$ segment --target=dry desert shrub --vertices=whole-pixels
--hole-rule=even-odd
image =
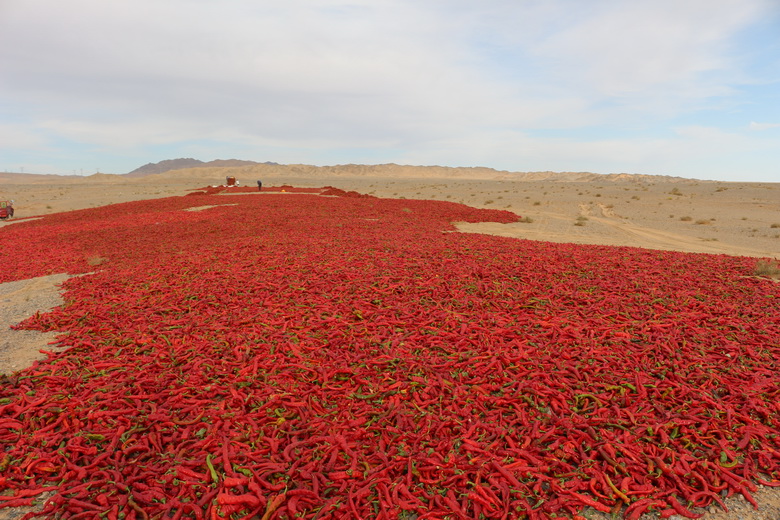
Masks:
[[[695,224],[700,225],[705,225],[710,223],[710,221],[709,220],[699,219],[700,220],[696,220]]]
[[[108,259],[107,258],[94,255],[88,257],[87,261],[88,265],[93,266],[101,265],[102,264],[108,261]]]
[[[774,223],[773,224],[769,227],[773,229],[780,228],[780,223]]]
[[[776,260],[758,260],[754,269],[754,275],[758,276],[771,277],[780,277],[780,263]]]
[[[691,221],[693,220],[692,217],[688,216],[684,216],[679,219],[682,221]]]
[[[519,219],[518,222],[523,223],[532,223],[535,221],[530,217],[526,216]]]

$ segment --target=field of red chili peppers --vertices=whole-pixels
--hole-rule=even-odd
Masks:
[[[780,285],[751,276],[756,259],[611,247],[546,243],[454,232],[453,221],[516,221],[516,214],[443,202],[288,193],[218,195],[207,189],[187,196],[121,204],[48,216],[0,229],[0,245],[23,261],[4,263],[0,282],[63,272],[92,274],[68,280],[62,308],[27,319],[20,327],[62,333],[59,343],[69,349],[0,381],[0,508],[27,504],[43,491],[56,491],[42,515],[49,518],[159,519],[190,518],[577,519],[584,508],[618,512],[633,520],[650,511],[694,517],[690,510],[738,493],[750,500],[757,483],[780,486]],[[231,203],[197,212],[185,208]]]

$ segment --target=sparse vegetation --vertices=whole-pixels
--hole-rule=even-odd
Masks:
[[[754,275],[758,276],[773,277],[780,277],[780,263],[776,260],[759,260],[756,264],[754,271]]]
[[[780,223],[774,223],[773,224],[769,227],[773,229],[780,228]]]
[[[710,221],[708,220],[703,219],[699,219],[695,221],[695,224],[700,225],[705,225],[710,223]]]
[[[93,266],[101,265],[102,264],[108,261],[108,259],[104,257],[96,256],[90,256],[87,260],[88,265]]]
[[[684,216],[679,218],[681,219],[679,220],[687,222],[694,220],[689,216]]]
[[[535,221],[530,217],[526,216],[519,219],[518,222],[523,223],[532,223]]]

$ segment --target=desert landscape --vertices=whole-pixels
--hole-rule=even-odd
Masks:
[[[227,176],[234,176],[242,186],[253,186],[261,179],[266,186],[287,184],[302,187],[333,186],[379,197],[451,201],[479,208],[504,209],[527,218],[528,222],[506,225],[479,224],[461,226],[460,230],[544,241],[633,246],[655,249],[775,258],[780,256],[780,183],[741,183],[695,180],[646,175],[536,172],[530,173],[511,173],[482,168],[411,167],[399,165],[322,167],[299,165],[253,165],[244,167],[191,168],[138,177],[104,174],[76,177],[0,174],[1,197],[16,200],[17,219],[131,201],[181,195],[203,186],[223,184]]]
[[[457,231],[553,243],[636,247],[657,250],[770,259],[780,258],[780,183],[734,183],[640,175],[542,172],[514,173],[476,168],[411,167],[394,165],[322,167],[266,164],[189,168],[139,176],[100,174],[84,177],[41,176],[0,173],[0,199],[14,199],[16,212],[14,219],[0,223],[0,242],[6,228],[44,216],[135,201],[185,196],[200,188],[224,184],[226,177],[234,176],[242,187],[253,187],[261,179],[264,187],[320,188],[326,186],[387,199],[453,201],[473,208],[510,211],[521,217],[518,222],[457,222]],[[38,312],[42,313],[63,303],[57,289],[68,277],[65,273],[0,284],[0,373],[12,374],[30,367],[35,359],[44,358],[37,351],[47,346],[57,334],[9,328]],[[729,514],[714,506],[701,512],[707,520],[777,520],[780,516],[780,492],[761,486],[754,496],[761,508],[757,511],[739,494],[728,499]],[[0,511],[0,518],[18,518],[26,509]],[[220,197],[232,194],[229,187],[203,208],[221,206]],[[582,514],[587,519],[611,518],[593,509]],[[277,191],[244,194],[249,198],[282,193]],[[96,258],[92,261],[97,271],[106,259]],[[657,512],[641,518],[659,518]]]

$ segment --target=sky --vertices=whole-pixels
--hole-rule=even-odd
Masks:
[[[223,0],[0,0],[0,171],[67,174],[125,173],[150,162],[186,157],[204,160],[233,159],[321,165],[398,163],[412,165],[481,166],[510,171],[577,171],[656,174],[711,180],[780,182],[780,0]]]

